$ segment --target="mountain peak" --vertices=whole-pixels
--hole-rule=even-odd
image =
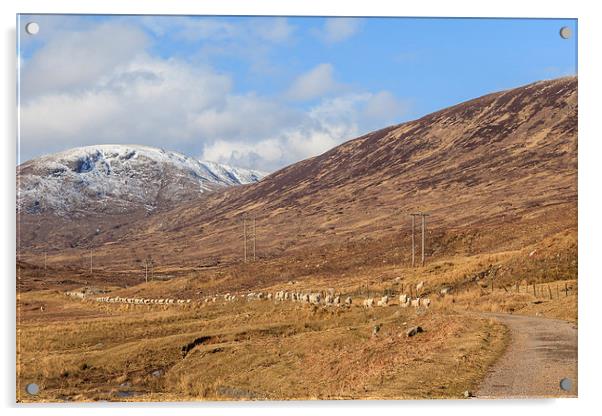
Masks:
[[[64,216],[80,216],[88,212],[122,213],[142,208],[151,211],[163,204],[171,204],[196,198],[206,191],[258,182],[265,174],[259,171],[243,169],[208,161],[200,161],[177,152],[141,145],[104,144],[74,148],[28,161],[18,167],[18,200],[17,209],[33,213],[45,211]]]

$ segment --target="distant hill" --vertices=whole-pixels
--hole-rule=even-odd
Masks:
[[[45,211],[64,216],[83,216],[89,213],[122,213],[142,208],[152,211],[163,204],[172,204],[195,199],[202,193],[226,187],[257,182],[264,176],[261,172],[237,168],[212,162],[203,162],[175,152],[140,145],[98,145],[77,148],[41,157],[24,163],[17,168],[19,195],[17,209],[32,214]]]
[[[268,176],[258,183],[207,195],[202,204],[185,203],[170,211],[128,224],[128,232],[117,238],[105,235],[91,236],[86,244],[100,246],[99,254],[112,264],[125,267],[141,255],[122,251],[127,247],[142,252],[167,253],[161,261],[173,265],[202,264],[208,260],[239,261],[241,255],[243,213],[257,217],[257,246],[261,257],[283,256],[298,250],[315,250],[317,256],[329,246],[342,253],[363,242],[387,239],[391,247],[395,238],[405,238],[395,243],[407,245],[409,213],[421,210],[429,212],[429,255],[435,256],[453,245],[454,239],[466,238],[456,245],[470,251],[474,235],[488,243],[481,247],[514,247],[564,229],[576,229],[577,177],[577,77],[570,77],[535,83],[514,89],[490,94],[428,115],[417,120],[375,131],[336,147],[319,156],[298,162]],[[45,245],[37,241],[31,247],[41,248]],[[67,262],[70,255],[63,253]]]
[[[213,162],[199,161],[176,152],[141,145],[97,145],[76,148],[30,160],[17,167],[17,212],[23,224],[32,223],[43,223],[48,233],[64,233],[73,228],[86,227],[86,222],[90,222],[90,228],[95,230],[108,223],[124,224],[141,215],[170,208],[187,201],[198,201],[208,193],[229,187],[258,182],[264,176],[262,172],[237,168]],[[21,227],[21,240],[26,241],[32,237],[30,227]],[[69,238],[77,239],[81,237],[76,230]],[[58,229],[52,226],[54,221]]]

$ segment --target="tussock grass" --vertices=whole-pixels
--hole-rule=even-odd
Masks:
[[[505,326],[479,316],[480,311],[519,313],[577,321],[576,234],[563,231],[520,248],[509,245],[504,251],[440,255],[424,267],[410,268],[405,264],[377,261],[367,267],[344,263],[337,273],[332,259],[311,265],[314,259],[299,262],[290,273],[279,274],[288,263],[262,262],[245,271],[242,266],[224,267],[201,275],[192,272],[168,281],[155,281],[126,288],[107,286],[113,296],[192,298],[192,305],[178,306],[105,304],[68,298],[56,289],[18,293],[18,401],[108,400],[183,400],[334,399],[459,398],[464,390],[474,389],[489,367],[504,350],[508,336]],[[229,292],[241,295],[251,291],[325,291],[332,287],[344,297],[352,294],[354,301],[352,308],[325,308],[290,302],[236,300],[232,302],[200,303],[205,296]],[[359,306],[364,297],[411,292],[421,280],[426,284],[420,295],[432,298],[431,309],[399,308],[394,297],[393,306],[366,310]],[[42,387],[37,397],[24,395],[24,385],[34,381]],[[405,336],[406,328],[420,324],[426,331],[411,338]],[[183,355],[182,348],[200,337],[204,339]],[[452,287],[451,295],[440,296],[441,287]],[[375,337],[371,334],[375,325],[382,327]]]
[[[43,389],[36,399],[18,392],[20,401],[105,400],[189,400],[270,399],[458,397],[478,381],[488,364],[504,349],[504,328],[487,320],[469,319],[457,314],[443,314],[433,311],[417,314],[415,310],[395,306],[365,310],[357,306],[332,310],[287,302],[256,301],[252,302],[217,303],[201,308],[154,310],[144,308],[71,321],[22,322],[20,326],[22,344],[19,350],[19,379],[23,383],[36,381]],[[209,337],[208,341],[196,346],[183,358],[180,348],[201,336]],[[405,329],[410,325],[422,325],[426,332],[412,338],[405,337]],[[45,298],[68,304],[72,300],[55,293]],[[97,305],[79,301],[79,307],[97,309]],[[372,337],[372,327],[378,323],[382,328],[376,336]],[[121,397],[119,391],[129,391],[133,396]],[[450,377],[460,366],[461,377]]]

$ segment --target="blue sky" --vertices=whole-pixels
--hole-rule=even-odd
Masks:
[[[463,19],[387,18],[103,16],[21,15],[19,19],[21,124],[20,161],[76,146],[104,143],[145,144],[178,151],[200,158],[268,171],[320,153],[360,134],[415,118],[474,97],[540,80],[576,74],[577,20],[539,19]],[[40,23],[40,32],[32,37],[22,29],[31,20]],[[574,36],[566,41],[559,36],[561,26],[571,27]]]

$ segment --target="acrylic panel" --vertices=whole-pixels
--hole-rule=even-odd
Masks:
[[[18,402],[393,399],[450,399],[577,397],[577,23],[576,19],[400,18],[66,15],[17,15],[18,93],[17,232],[17,398]]]

